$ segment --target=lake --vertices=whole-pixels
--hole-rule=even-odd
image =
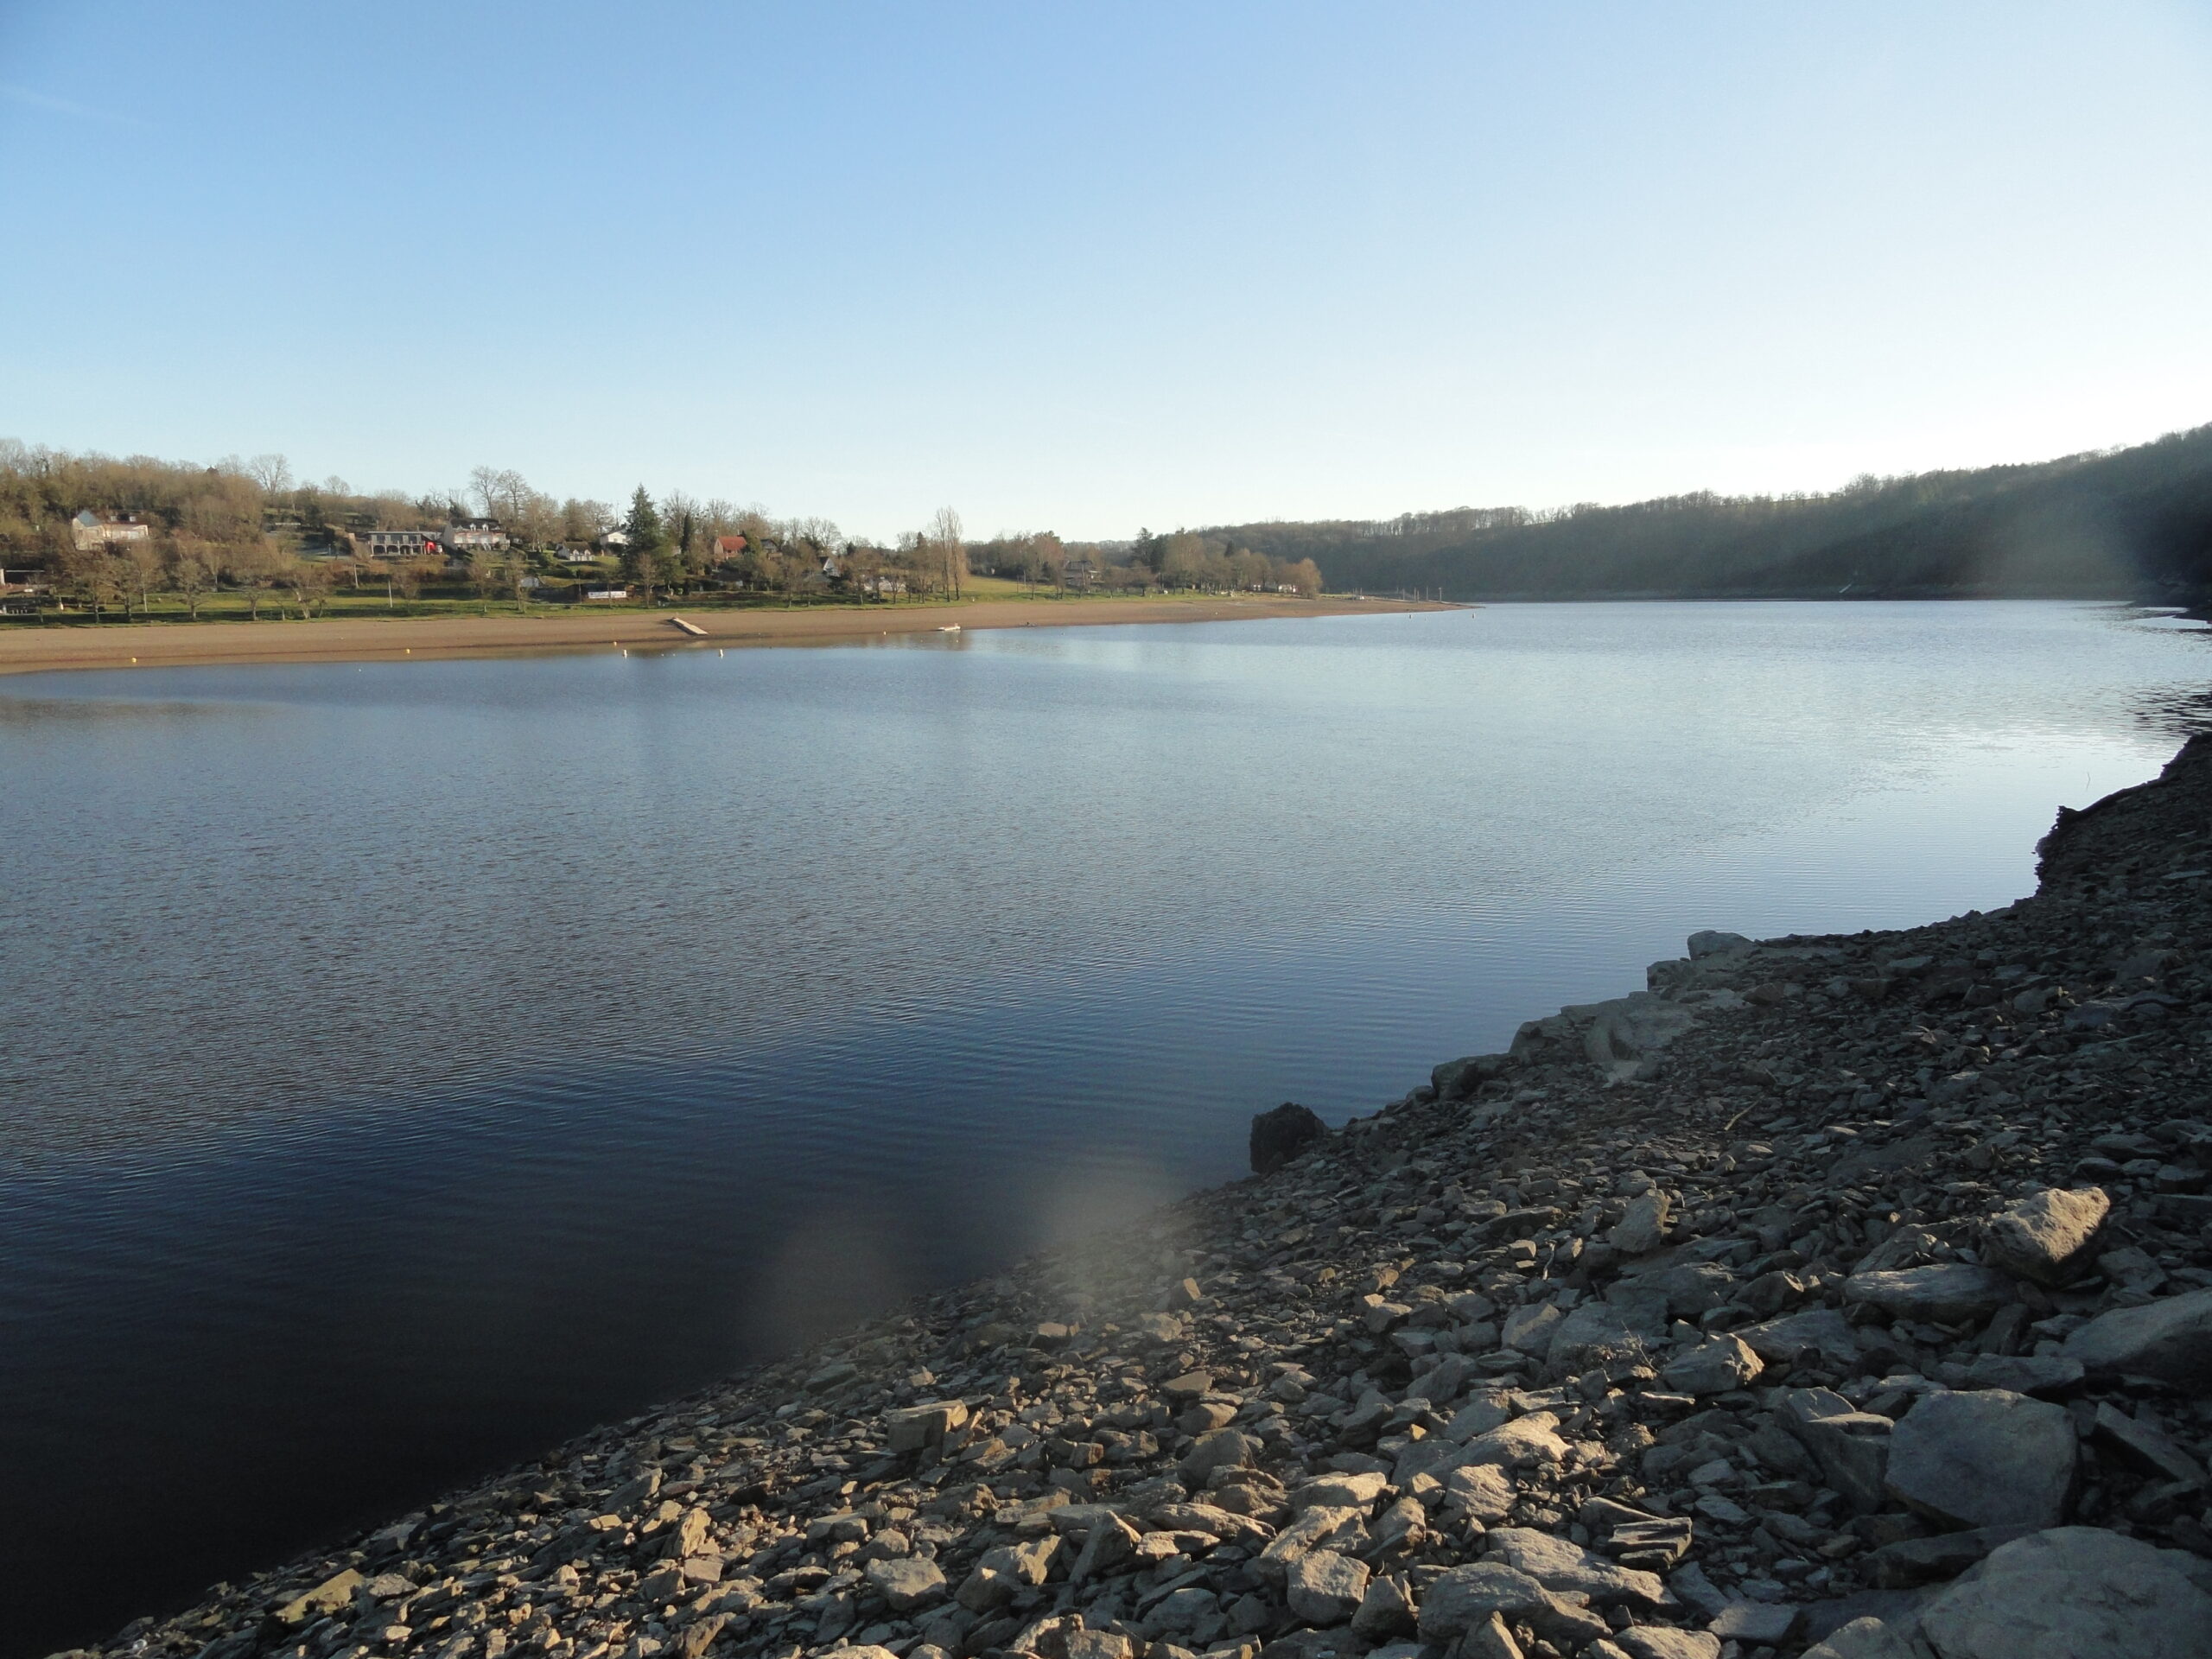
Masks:
[[[109,1628],[887,1304],[1242,1171],[1249,1115],[1293,1098],[1337,1121],[1402,1095],[1439,1059],[1503,1046],[1522,1020],[1630,988],[1699,927],[1764,935],[1915,924],[2023,896],[2053,813],[2151,776],[2201,717],[2211,657],[2196,626],[2101,607],[2024,603],[1526,606],[1294,621],[971,632],[860,646],[135,671],[0,679],[0,813],[10,899],[0,924],[0,1446],[3,1652],[33,1655]]]

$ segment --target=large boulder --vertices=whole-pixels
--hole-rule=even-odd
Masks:
[[[872,1561],[862,1571],[868,1586],[881,1596],[894,1613],[904,1616],[942,1600],[947,1593],[947,1580],[935,1562],[912,1556]]]
[[[2055,1527],[2063,1519],[2075,1478],[2078,1445],[2069,1412],[2063,1407],[2004,1389],[1970,1391],[1936,1390],[1925,1395],[1899,1421],[1890,1438],[1885,1483],[1892,1494],[1921,1512],[1953,1524],[1975,1528],[2014,1526]]]
[[[1572,1651],[1611,1634],[1605,1618],[1547,1587],[1533,1577],[1502,1562],[1485,1561],[1451,1567],[1437,1578],[1420,1601],[1419,1632],[1426,1641],[1442,1646],[1486,1622],[1493,1613],[1510,1622],[1528,1624],[1550,1641]]]
[[[1625,1605],[1650,1611],[1667,1604],[1669,1598],[1662,1581],[1656,1573],[1620,1566],[1563,1538],[1531,1529],[1507,1527],[1491,1529],[1483,1540],[1487,1554],[1534,1578],[1549,1590],[1580,1593],[1598,1605]]]
[[[1852,1620],[1807,1650],[1802,1659],[1924,1659],[1925,1649],[1912,1640],[1909,1630],[1871,1615]]]
[[[1370,1544],[1365,1530],[1366,1508],[1312,1507],[1268,1543],[1251,1565],[1252,1573],[1271,1584],[1285,1583],[1291,1568],[1307,1555],[1325,1548],[1339,1554],[1357,1554]]]
[[[1255,1173],[1266,1175],[1278,1169],[1328,1136],[1326,1124],[1309,1109],[1288,1101],[1269,1111],[1255,1115],[1252,1120],[1249,1147],[1251,1166]]]
[[[2080,1362],[2093,1377],[2138,1375],[2158,1379],[2199,1395],[2212,1393],[2212,1289],[2200,1289],[2138,1306],[2109,1310],[2074,1332],[2063,1344],[2063,1357]]]
[[[1200,1434],[1182,1459],[1180,1469],[1187,1483],[1194,1488],[1205,1487],[1218,1470],[1255,1465],[1262,1446],[1256,1439],[1236,1428],[1224,1427]]]
[[[1671,1201],[1667,1192],[1656,1187],[1635,1198],[1627,1207],[1623,1220],[1610,1230],[1607,1241],[1624,1255],[1633,1257],[1651,1253],[1663,1243],[1671,1210]]]
[[[1560,1420],[1550,1411],[1538,1411],[1527,1414],[1470,1440],[1450,1467],[1464,1467],[1490,1465],[1512,1468],[1539,1465],[1556,1467],[1564,1463],[1570,1451],[1567,1443],[1556,1432]]]
[[[1842,1288],[1847,1300],[1871,1305],[1893,1318],[1957,1324],[1985,1320],[2005,1303],[2018,1299],[2003,1276],[1984,1267],[1964,1263],[1947,1263],[1907,1269],[1854,1274],[1847,1279]]]
[[[1745,1387],[1764,1370],[1763,1361],[1749,1345],[1732,1333],[1721,1332],[1710,1337],[1698,1346],[1678,1354],[1664,1367],[1663,1376],[1669,1389],[1694,1395],[1720,1393]]]
[[[1637,1309],[1603,1301],[1582,1303],[1561,1319],[1551,1333],[1544,1354],[1552,1374],[1561,1376],[1575,1374],[1611,1359],[1634,1357],[1665,1338],[1665,1319],[1639,1317]]]
[[[1432,1070],[1431,1084],[1440,1100],[1461,1100],[1475,1093],[1480,1084],[1500,1077],[1510,1062],[1509,1055],[1491,1053],[1467,1057],[1440,1064]]]
[[[2014,1202],[1991,1218],[1985,1227],[1982,1255],[1993,1265],[2047,1286],[2058,1286],[2078,1275],[2093,1257],[2096,1239],[2111,1207],[2109,1197],[2099,1187],[2076,1191],[2049,1190]]]
[[[1571,1007],[1561,1012],[1582,1031],[1584,1055],[1612,1081],[1638,1081],[1658,1076],[1662,1052],[1695,1024],[1695,1016],[1685,1007],[1646,990],[1596,1004]]]
[[[1824,1388],[1789,1392],[1776,1407],[1776,1420],[1810,1452],[1831,1487],[1842,1495],[1862,1514],[1873,1514],[1884,1505],[1890,1442],[1896,1425],[1887,1416],[1858,1411],[1847,1400]]]
[[[1668,1315],[1689,1320],[1728,1301],[1738,1285],[1736,1275],[1719,1262],[1692,1262],[1639,1274],[1632,1264],[1622,1269],[1625,1276],[1609,1294],[1609,1300],[1637,1295],[1662,1298]]]
[[[1847,1318],[1835,1308],[1816,1307],[1740,1329],[1736,1332],[1760,1357],[1770,1363],[1796,1362],[1809,1352],[1831,1368],[1842,1369],[1856,1364],[1861,1354],[1860,1345]]]
[[[2212,1565],[2182,1551],[2167,1550],[2101,1529],[2074,1527],[2045,1531],[2005,1544],[1920,1610],[1921,1633],[1941,1659],[2201,1659],[2212,1640]]]
[[[1286,1576],[1286,1600],[1294,1616],[1313,1625],[1332,1625],[1347,1622],[1360,1608],[1369,1586],[1370,1570],[1365,1564],[1330,1550],[1314,1550],[1291,1564]]]

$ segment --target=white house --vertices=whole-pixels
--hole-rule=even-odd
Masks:
[[[150,539],[151,527],[134,516],[124,514],[99,514],[86,509],[77,513],[70,522],[73,543],[79,551],[144,543]]]

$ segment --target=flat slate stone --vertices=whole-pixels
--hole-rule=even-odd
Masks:
[[[2075,1483],[2078,1452],[2071,1419],[2063,1408],[2003,1389],[1965,1391],[1937,1390],[1923,1395],[1897,1424],[1891,1437],[1885,1482],[1891,1492],[1913,1508],[1955,1524],[1973,1527],[2054,1527],[2062,1520]]]
[[[2075,1527],[2044,1531],[2004,1546],[1921,1610],[1920,1628],[1942,1659],[2202,1659],[2212,1634],[2212,1563],[2099,1529]]]

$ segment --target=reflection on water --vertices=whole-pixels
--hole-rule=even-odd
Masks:
[[[1292,1097],[1338,1118],[1403,1091],[1437,1058],[1500,1045],[1528,1014],[1628,988],[1694,927],[1765,933],[1905,924],[2019,896],[2052,812],[2148,776],[2202,713],[2202,642],[2193,628],[2076,605],[1553,606],[1275,623],[994,632],[831,649],[137,671],[0,682],[0,768],[10,900],[0,922],[6,1156],[0,1186],[0,1454],[17,1499],[0,1522],[10,1651],[53,1648],[867,1310],[1206,1181],[1237,1173],[1248,1115]]]

